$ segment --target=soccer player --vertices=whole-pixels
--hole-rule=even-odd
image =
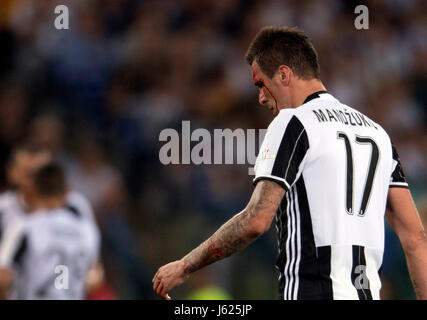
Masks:
[[[34,210],[34,202],[36,197],[32,185],[32,174],[45,165],[52,161],[52,156],[49,151],[34,144],[26,143],[16,147],[12,152],[7,167],[7,176],[9,183],[14,189],[5,192],[0,195],[0,255],[8,256],[11,247],[15,246],[16,237],[13,235],[16,233],[15,227],[21,224],[24,219]],[[96,223],[92,208],[87,199],[81,193],[71,190],[67,190],[66,197],[66,207],[73,211],[87,222],[93,226],[92,230],[96,238],[100,241],[100,233]],[[2,269],[0,272],[0,277],[7,277],[8,270]],[[95,283],[90,280],[90,287],[94,288],[98,287],[100,280]],[[103,266],[99,265],[90,274],[96,274],[95,270],[99,270]]]
[[[33,211],[24,219],[14,221],[11,227],[14,231],[13,235],[9,233],[5,241],[11,243],[7,250],[2,250],[0,257],[1,266],[9,266],[9,272],[4,272],[7,276],[0,284],[2,297],[7,297],[13,282],[15,299],[47,299],[51,300],[64,299],[82,299],[86,296],[85,285],[89,272],[96,264],[98,255],[99,243],[97,236],[93,229],[94,225],[89,223],[66,205],[66,198],[67,188],[65,178],[61,167],[53,163],[49,163],[35,172],[31,184],[33,191]],[[15,241],[9,240],[13,236]]]
[[[31,211],[32,204],[34,195],[31,186],[31,175],[38,169],[52,160],[52,156],[49,150],[30,143],[19,145],[13,150],[9,159],[6,171],[9,184],[12,186],[13,190],[8,190],[0,195],[0,243],[1,241],[1,236],[5,231],[10,222],[19,217],[25,217],[26,213]],[[67,206],[77,211],[91,222],[96,223],[91,205],[83,195],[75,191],[71,190],[67,192]]]
[[[246,54],[246,59],[252,70],[253,83],[259,88],[259,103],[271,110],[275,117],[269,126],[255,165],[254,191],[247,207],[224,224],[208,239],[181,259],[160,267],[153,279],[153,288],[163,299],[170,299],[168,292],[185,281],[193,272],[243,249],[269,229],[275,216],[279,243],[277,266],[279,273],[279,298],[284,299],[380,299],[380,275],[384,246],[384,214],[399,237],[406,256],[410,276],[418,299],[427,299],[427,237],[410,194],[398,155],[387,134],[381,126],[360,112],[342,103],[326,90],[320,79],[317,53],[305,33],[297,28],[265,27],[255,36]]]

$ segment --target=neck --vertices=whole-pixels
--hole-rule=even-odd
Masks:
[[[41,198],[34,202],[33,208],[32,208],[34,211],[43,209],[47,210],[51,210],[58,209],[64,207],[65,203],[65,201],[63,197],[48,197],[44,198]]]
[[[35,205],[36,199],[33,193],[32,192],[28,192],[23,190],[24,191],[19,192],[18,195],[18,200],[21,206],[24,211],[29,212],[33,210]]]
[[[308,80],[301,80],[299,79],[294,83],[293,94],[291,94],[290,108],[296,108],[303,104],[303,103],[308,96],[316,92],[321,91],[326,91],[325,87],[320,80],[316,79]]]

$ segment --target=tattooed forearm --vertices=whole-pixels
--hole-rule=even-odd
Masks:
[[[243,211],[231,219],[219,229],[207,240],[183,258],[188,265],[188,270],[190,273],[214,262],[222,259],[244,248],[259,236],[255,233],[249,231],[244,216],[247,214]]]
[[[412,280],[414,291],[417,299],[422,299],[422,294],[418,285],[416,281],[414,280]]]
[[[269,228],[271,222],[285,192],[283,188],[273,182],[267,181],[260,181],[257,185],[250,201],[247,207],[243,211],[236,215],[219,228],[213,235],[199,246],[184,257],[183,260],[186,264],[188,273],[191,273],[219,260],[223,259],[245,248]]]

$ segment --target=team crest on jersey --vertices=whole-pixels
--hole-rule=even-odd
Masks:
[[[261,156],[261,160],[272,159],[274,159],[276,157],[276,153],[271,150],[272,149],[267,148],[263,150]]]

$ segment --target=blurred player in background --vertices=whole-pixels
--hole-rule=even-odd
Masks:
[[[7,167],[7,176],[9,184],[13,189],[9,190],[0,195],[0,256],[4,250],[8,250],[8,245],[5,241],[9,234],[14,234],[13,225],[19,225],[34,209],[34,202],[36,198],[32,184],[32,175],[40,168],[47,164],[53,159],[50,151],[40,147],[37,144],[28,143],[17,146],[12,152]],[[66,195],[66,207],[82,217],[85,221],[93,226],[92,230],[100,242],[100,235],[90,203],[86,199],[82,194],[72,190],[67,190]],[[106,285],[104,277],[104,270],[102,264],[98,263],[95,268],[91,271],[88,279],[89,295],[92,299],[98,297],[109,299],[114,298],[114,295]],[[8,271],[4,270],[0,272],[0,277],[8,277]]]
[[[11,298],[18,299],[84,299],[86,295],[86,285],[89,271],[95,267],[98,259],[99,239],[94,223],[90,223],[77,211],[71,207],[67,206],[67,187],[63,171],[59,164],[49,163],[36,171],[27,186],[32,195],[32,212],[23,219],[16,219],[7,231],[0,254],[0,264],[10,268],[4,273],[8,275],[1,285],[2,296],[6,298],[12,286]]]
[[[168,292],[185,281],[193,272],[242,250],[270,228],[273,218],[276,217],[279,245],[277,264],[279,272],[279,297],[286,300],[309,299],[357,299],[364,300],[379,299],[381,285],[380,274],[384,248],[384,213],[401,241],[417,299],[427,299],[427,237],[409,190],[397,152],[384,129],[361,113],[343,104],[327,92],[321,81],[317,53],[306,35],[301,30],[281,27],[268,27],[261,30],[253,40],[246,54],[247,63],[251,66],[253,83],[259,88],[259,103],[272,111],[275,117],[268,128],[255,165],[255,188],[247,207],[228,221],[207,240],[180,260],[161,267],[153,277],[153,288],[163,299],[170,299]]]
[[[36,170],[50,162],[53,156],[49,150],[42,148],[35,144],[24,144],[18,146],[12,151],[7,168],[7,179],[13,190],[7,191],[0,195],[0,230],[5,229],[11,220],[17,217],[25,216],[25,213],[31,211],[35,195],[33,192],[31,176]],[[79,211],[81,215],[91,223],[96,223],[92,209],[90,204],[83,195],[75,191],[67,191],[66,198],[67,205],[74,210]]]

